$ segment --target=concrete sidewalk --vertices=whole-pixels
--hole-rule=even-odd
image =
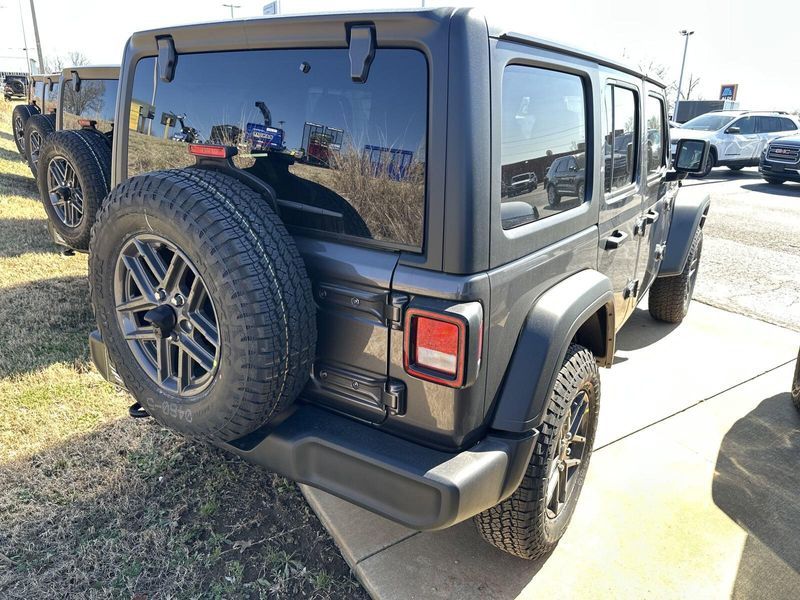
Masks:
[[[788,393],[800,336],[784,329],[694,302],[687,320],[679,327],[656,323],[640,308],[619,335],[616,366],[601,372],[603,389],[598,436],[586,483],[571,525],[556,550],[543,561],[529,562],[506,555],[481,541],[470,520],[442,532],[413,532],[315,489],[303,487],[304,493],[372,598],[532,598],[555,592],[562,597],[587,596],[697,598],[792,598],[800,588],[800,421]]]

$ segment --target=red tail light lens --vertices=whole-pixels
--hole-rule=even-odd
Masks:
[[[409,309],[406,315],[404,365],[407,372],[417,377],[452,387],[461,387],[464,381],[465,365],[466,326],[463,319],[455,316],[417,309]]]
[[[229,155],[229,148],[225,146],[217,145],[189,144],[189,153],[195,156],[218,158],[227,158]]]

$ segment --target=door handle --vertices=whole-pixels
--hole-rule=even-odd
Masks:
[[[624,232],[617,230],[612,233],[605,241],[605,249],[616,249],[627,239],[628,235]]]
[[[659,211],[655,209],[652,209],[645,214],[645,224],[653,224],[658,220],[659,216]]]

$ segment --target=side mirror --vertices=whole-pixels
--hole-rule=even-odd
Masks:
[[[739,134],[742,132],[741,131],[740,127],[736,126],[730,126],[725,132],[725,133],[732,134]]]
[[[678,141],[675,155],[676,157],[673,167],[677,173],[697,173],[702,172],[709,158],[710,142],[702,140],[683,139]]]

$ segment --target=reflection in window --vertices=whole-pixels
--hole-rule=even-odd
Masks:
[[[666,165],[665,152],[664,104],[662,99],[652,96],[648,96],[646,110],[647,119],[646,123],[647,133],[646,143],[647,153],[647,170],[648,174],[658,171],[662,166]]]
[[[586,128],[585,101],[582,79],[578,76],[537,68],[518,65],[506,66],[503,79],[501,120],[501,214],[504,229],[512,228],[578,205],[585,199]]]
[[[194,164],[185,143],[202,143],[235,146],[239,151],[234,163],[270,184],[278,196],[282,219],[290,225],[375,239],[418,248],[422,247],[427,118],[427,66],[423,54],[409,49],[378,49],[366,83],[351,82],[348,50],[314,49],[309,50],[272,50],[181,55],[173,82],[166,84],[154,77],[155,58],[141,59],[136,68],[129,119],[128,175]]]
[[[118,81],[114,80],[94,80],[82,79],[80,89],[76,93],[72,80],[64,81],[62,113],[64,129],[80,129],[79,119],[87,119],[96,121],[96,128],[104,133],[112,130]]]
[[[49,84],[45,83],[45,105],[43,113],[52,113],[56,111],[58,102],[59,87],[59,83],[55,82],[51,88]]]
[[[604,97],[604,142],[605,192],[611,192],[623,188],[634,182],[636,178],[637,151],[639,140],[637,124],[638,120],[637,94],[630,89],[612,85],[608,85]]]

